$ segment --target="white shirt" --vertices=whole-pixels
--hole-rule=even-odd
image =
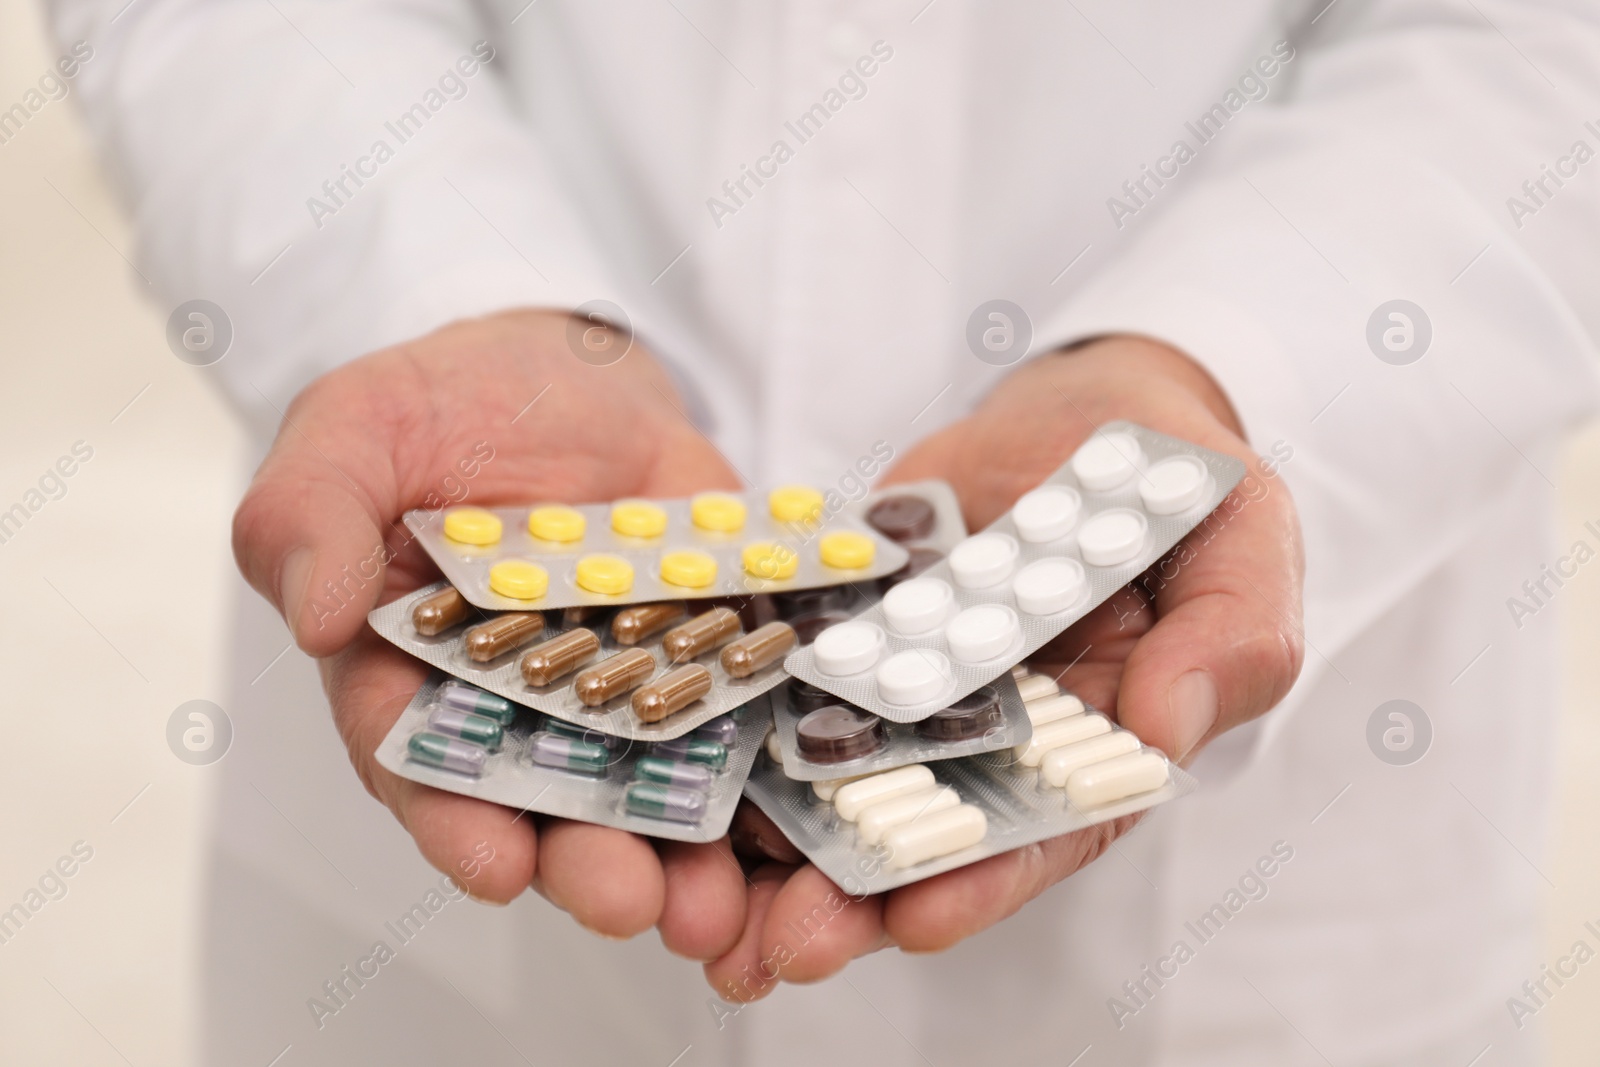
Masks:
[[[979,361],[965,340],[973,309],[998,297],[1025,309],[1035,353],[1109,330],[1155,335],[1202,360],[1231,396],[1258,451],[1277,452],[1306,529],[1308,668],[1289,702],[1196,767],[1215,788],[1172,808],[1128,844],[1163,876],[1119,882],[1112,855],[999,930],[934,961],[879,956],[858,969],[903,1008],[908,1045],[1049,1048],[1048,1030],[961,1023],[971,980],[1105,1023],[1118,985],[1280,837],[1300,849],[1252,924],[1196,954],[1226,975],[1176,979],[1110,1039],[1129,1062],[1299,1062],[1296,1026],[1337,1062],[1382,1062],[1375,1050],[1431,1050],[1505,1019],[1504,1000],[1533,969],[1527,918],[1541,884],[1504,843],[1537,857],[1550,710],[1548,612],[1514,620],[1506,602],[1553,557],[1544,520],[1558,434],[1595,407],[1594,345],[1600,301],[1600,14],[1592,4],[1428,1],[1209,4],[673,3],[255,2],[53,0],[58,35],[94,45],[77,82],[137,222],[142,263],[172,302],[204,296],[231,315],[237,340],[215,372],[264,426],[305,382],[336,363],[468,314],[609,299],[684,377],[717,444],[749,479],[835,481],[879,438],[899,452],[968,409],[1006,371]],[[1439,757],[1399,770],[1365,751],[1366,715],[1396,695],[1433,713]],[[837,980],[751,1012],[751,1027],[826,1042],[800,1004],[860,1004]],[[1386,328],[1397,346],[1431,333],[1424,355],[1402,366],[1378,358]],[[1461,829],[1411,840],[1394,824],[1406,815]],[[1389,957],[1397,930],[1415,936],[1416,975]],[[1315,824],[1304,821],[1346,781],[1352,791]],[[1399,298],[1424,310],[1401,320],[1374,313]],[[1100,896],[1117,923],[1067,904]],[[1416,791],[1379,802],[1397,780]]]

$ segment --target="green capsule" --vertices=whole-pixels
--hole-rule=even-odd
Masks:
[[[503,726],[510,725],[515,718],[519,706],[504,698],[485,691],[460,680],[453,679],[440,686],[433,698],[437,704],[470,714],[474,714],[491,718]]]
[[[593,774],[605,773],[613,756],[605,746],[545,732],[533,735],[529,751],[531,761],[542,766]]]
[[[725,745],[717,741],[689,736],[685,736],[666,741],[658,742],[653,746],[654,754],[670,759],[702,764],[715,770],[721,769],[727,763],[728,751]]]
[[[504,730],[500,723],[489,717],[467,713],[443,705],[432,708],[427,721],[427,729],[436,733],[460,738],[480,745],[491,752],[499,751],[503,744]]]
[[[624,739],[609,735],[593,727],[588,727],[550,716],[546,716],[543,728],[547,732],[587,743],[603,745],[609,749],[614,749],[623,743]]]
[[[714,773],[705,765],[678,761],[656,756],[643,756],[636,761],[634,771],[636,779],[674,787],[702,792],[710,791]]]
[[[677,789],[651,782],[634,781],[625,790],[625,803],[628,811],[633,814],[656,819],[665,819],[689,823],[699,822],[705,815],[708,802],[706,794],[697,791]]]
[[[462,739],[429,732],[419,732],[410,738],[408,744],[408,757],[419,762],[475,777],[482,775],[489,754],[485,748]]]

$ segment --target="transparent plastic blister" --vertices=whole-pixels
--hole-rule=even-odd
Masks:
[[[428,732],[429,715],[436,711],[435,693],[448,679],[436,671],[418,692],[376,751],[379,764],[402,777],[434,787],[515,808],[612,827],[653,837],[692,842],[714,842],[728,831],[744,783],[759,752],[770,721],[770,706],[764,695],[726,714],[733,728],[717,725],[720,739],[735,733],[720,765],[673,758],[677,753],[661,754],[654,746],[635,741],[598,735],[576,747],[605,749],[605,765],[595,771],[558,769],[533,762],[532,749],[544,737],[581,740],[582,730],[549,733],[545,717],[524,708],[505,729],[501,747],[472,759],[481,770],[475,775],[442,768],[409,756],[412,738]],[[665,817],[640,815],[629,808],[629,788],[644,796],[667,799],[670,811]],[[665,777],[686,771],[694,772],[692,789],[665,784]],[[649,759],[658,778],[642,783],[653,788],[639,791],[640,762]],[[683,795],[681,804],[673,802],[673,788]]]
[[[866,714],[872,725],[869,732],[845,737],[836,728],[830,736],[814,717],[807,726],[823,728],[809,733],[806,745],[799,738],[800,725],[827,708],[793,683],[772,690],[771,697],[784,773],[795,780],[814,781],[874,773],[908,764],[925,763],[1010,749],[1026,742],[1034,731],[1015,682],[1008,672],[970,696],[968,706],[948,715],[931,717],[916,724],[895,724]]]
[[[1012,750],[923,764],[932,780],[921,792],[906,794],[881,803],[925,807],[928,813],[894,826],[915,829],[921,820],[948,819],[955,806],[976,808],[983,815],[983,837],[973,845],[908,866],[897,866],[895,828],[871,844],[863,838],[876,813],[871,805],[844,819],[836,805],[844,789],[820,783],[833,799],[822,800],[815,791],[818,783],[789,778],[784,765],[763,752],[745,787],[745,794],[812,863],[849,895],[874,894],[903,886],[1030,844],[1140,812],[1192,792],[1198,784],[1157,750],[1139,746],[1128,753],[1081,765],[1078,769],[1101,774],[1116,760],[1158,761],[1165,771],[1160,786],[1093,806],[1073,804],[1066,788],[1047,784],[1042,767],[1023,766]],[[1130,735],[1112,725],[1099,736]],[[903,774],[917,765],[909,765],[887,773]],[[947,787],[956,797],[941,796]],[[1078,718],[1099,715],[1091,710]],[[939,799],[953,806],[941,809]]]
[[[909,558],[906,550],[871,528],[849,502],[827,503],[823,494],[799,486],[773,490],[700,494],[695,498],[657,501],[632,500],[598,504],[412,510],[403,519],[450,583],[477,607],[499,611],[528,611],[575,606],[609,607],[663,600],[686,600],[783,592],[874,580],[902,568]],[[582,571],[586,558],[611,562],[590,572]],[[776,552],[754,551],[747,566],[747,549],[778,545]],[[495,575],[496,564],[511,564],[511,569]],[[446,535],[449,528],[471,541]]]
[[[563,625],[563,611],[543,613],[547,625],[532,638],[484,662],[474,661],[467,652],[467,633],[474,628],[472,618],[432,636],[418,632],[414,615],[416,606],[448,587],[440,582],[403,597],[371,612],[367,621],[379,635],[437,669],[520,704],[573,723],[631,740],[658,741],[679,737],[761,695],[787,678],[781,655],[745,678],[735,678],[723,667],[722,654],[732,642],[719,645],[680,663],[671,662],[662,641],[673,628],[669,625],[631,646],[618,642],[611,632],[617,612],[594,613],[582,626]],[[633,697],[641,689],[692,663],[704,667],[710,676],[710,690],[681,710],[654,722],[643,721],[634,710]],[[524,676],[522,660],[550,640],[582,629],[596,635],[598,651],[577,667],[547,685],[531,686]],[[575,692],[576,683],[589,669],[637,648],[651,657],[650,673],[635,686],[595,707],[587,707]],[[685,605],[682,623],[721,608],[692,600]],[[624,611],[640,609],[644,605],[629,605]]]
[[[785,665],[790,674],[888,720],[902,723],[917,722],[987,684],[1091,611],[1169,551],[1217,507],[1244,474],[1243,462],[1124,421],[1102,426],[1067,462],[990,526],[953,547],[945,560],[889,591],[884,598],[789,655]]]

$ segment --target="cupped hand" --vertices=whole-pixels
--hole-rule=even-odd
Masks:
[[[361,358],[315,381],[296,398],[235,516],[232,542],[239,567],[253,587],[282,611],[300,649],[317,658],[341,736],[360,779],[412,835],[424,857],[482,902],[506,903],[530,884],[585,926],[607,936],[628,937],[659,924],[664,943],[675,952],[704,961],[728,952],[742,927],[746,883],[725,839],[709,846],[657,843],[611,828],[532,816],[402,779],[377,764],[373,752],[424,680],[428,668],[379,638],[365,623],[368,610],[437,579],[437,572],[399,520],[405,510],[467,502],[486,505],[544,500],[605,501],[633,495],[667,497],[739,485],[733,470],[684,416],[670,381],[636,340],[621,360],[602,366],[578,358],[569,339],[570,317],[557,312],[519,311],[449,326],[423,338]],[[589,332],[584,350],[616,351],[628,338]]]
[[[923,441],[895,466],[890,481],[943,477],[956,488],[970,529],[983,528],[1062,463],[1101,424],[1125,418],[1246,461],[1250,472],[1219,510],[1165,559],[1032,657],[1031,664],[1179,762],[1188,762],[1209,740],[1268,711],[1288,692],[1302,665],[1301,604],[1303,561],[1298,522],[1288,492],[1271,467],[1259,461],[1223,392],[1199,365],[1170,347],[1139,338],[1117,337],[1037,360],[1018,369],[968,417]],[[746,1001],[765,995],[780,981],[812,982],[836,973],[855,957],[892,945],[914,953],[942,950],[1008,917],[1041,893],[1091,862],[1138,821],[1132,816],[1021,848],[880,895],[852,899],[797,853],[760,811],[745,803],[736,822],[735,839],[752,843],[774,861],[757,872],[749,889],[744,930],[730,952],[706,966],[707,981],[725,999]],[[818,930],[797,949],[791,930]]]

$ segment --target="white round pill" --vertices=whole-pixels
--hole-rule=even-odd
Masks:
[[[1144,544],[1147,528],[1146,520],[1141,513],[1128,509],[1112,509],[1096,515],[1086,522],[1079,536],[1079,547],[1084,561],[1094,566],[1109,567],[1127,563],[1137,556]]]
[[[1012,587],[1017,606],[1022,611],[1032,615],[1049,615],[1066,610],[1082,598],[1086,584],[1086,576],[1082,565],[1073,559],[1064,557],[1052,557],[1033,561],[1018,572]]]
[[[953,680],[953,673],[948,659],[943,653],[928,649],[909,649],[893,654],[882,662],[876,673],[878,695],[884,702],[895,705],[909,706],[927,703],[938,697]]]
[[[967,538],[952,549],[948,557],[948,563],[956,583],[964,588],[975,589],[995,585],[1009,577],[1014,568],[1020,549],[1017,541],[1008,535],[994,532],[985,532]]]
[[[881,628],[869,622],[853,620],[837,624],[822,631],[813,643],[814,662],[818,671],[831,676],[845,676],[860,673],[872,667],[881,656],[886,644],[886,637]]]
[[[921,577],[905,581],[893,587],[883,598],[882,607],[884,614],[893,630],[902,635],[913,636],[927,633],[938,628],[950,617],[955,607],[954,593],[949,584],[939,578]]]
[[[1071,466],[1080,483],[1091,492],[1105,491],[1122,485],[1135,475],[1144,462],[1144,454],[1136,438],[1128,432],[1113,431],[1106,433],[1098,433],[1083,444],[1072,457]]]
[[[1019,498],[1012,509],[1012,517],[1020,537],[1029,543],[1042,543],[1057,540],[1070,532],[1077,520],[1081,502],[1079,494],[1071,487],[1049,485],[1033,490]]]
[[[1199,504],[1204,497],[1208,482],[1207,470],[1202,461],[1193,456],[1181,455],[1163,460],[1151,466],[1141,481],[1140,490],[1142,500],[1147,510],[1154,514],[1169,515],[1185,512]]]
[[[945,638],[952,658],[961,663],[980,663],[995,659],[1009,650],[1020,639],[1021,629],[1018,617],[1010,608],[1000,605],[982,604],[965,609],[955,616],[945,631]]]

